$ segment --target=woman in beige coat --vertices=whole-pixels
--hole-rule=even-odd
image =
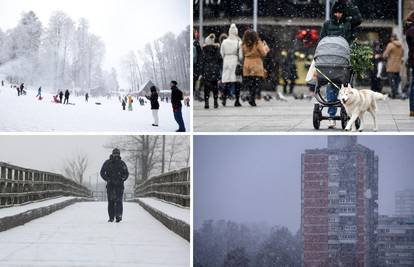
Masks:
[[[392,34],[390,41],[387,46],[382,56],[387,60],[386,69],[388,75],[389,81],[391,88],[391,98],[396,98],[398,94],[398,89],[400,81],[400,72],[404,51],[402,45],[402,43],[398,40],[396,35]]]
[[[260,39],[256,31],[248,30],[244,33],[242,47],[243,54],[244,58],[243,69],[244,82],[249,90],[250,95],[249,100],[249,104],[252,106],[256,106],[255,100],[257,92],[259,88],[261,80],[265,77],[265,70],[263,64],[263,59],[269,51],[269,49],[266,43],[260,40]]]

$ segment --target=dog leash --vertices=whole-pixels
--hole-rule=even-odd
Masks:
[[[342,89],[338,86],[333,82],[332,81],[329,77],[328,77],[321,71],[316,67],[315,68],[317,71],[318,72],[332,84],[339,90]]]

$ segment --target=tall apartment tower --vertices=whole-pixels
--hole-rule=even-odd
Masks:
[[[323,266],[376,266],[377,251],[376,246],[376,229],[378,221],[378,158],[373,151],[357,143],[357,136],[328,136],[328,147],[324,149],[315,149],[307,150],[302,154],[301,197],[301,225],[303,245],[302,262],[304,267]]]

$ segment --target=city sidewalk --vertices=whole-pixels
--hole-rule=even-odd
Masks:
[[[234,101],[229,101],[226,107],[221,106],[221,101],[218,109],[212,109],[212,99],[210,99],[210,109],[204,109],[204,102],[195,101],[194,108],[194,131],[197,132],[261,132],[284,132],[288,131],[301,132],[307,131],[334,132],[343,132],[339,120],[336,129],[327,129],[327,121],[321,121],[320,130],[315,130],[312,121],[313,107],[317,100],[296,100],[289,96],[287,102],[272,99],[271,101],[257,100],[257,107],[252,107],[246,102],[242,102],[242,107],[238,108],[234,107]],[[378,101],[378,111],[377,115],[379,132],[402,131],[414,131],[414,117],[409,117],[409,100],[396,100],[388,99],[384,101]],[[364,132],[372,132],[373,124],[371,114],[365,113],[365,128]],[[323,112],[326,113],[326,107]]]

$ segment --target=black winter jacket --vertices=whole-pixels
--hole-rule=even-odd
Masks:
[[[114,185],[123,185],[124,181],[128,178],[129,174],[128,169],[125,163],[121,159],[120,157],[112,157],[112,154],[110,158],[110,159],[106,160],[103,165],[100,172],[101,177],[109,184]]]
[[[149,101],[150,99],[151,105],[151,109],[154,110],[158,110],[159,108],[158,96],[157,92],[152,92],[149,98],[147,95],[146,97]]]
[[[171,101],[173,109],[179,109],[177,108],[182,107],[182,103],[181,102],[183,99],[183,94],[181,90],[180,90],[175,86],[174,86],[170,89],[172,89],[171,96]]]
[[[406,40],[409,51],[408,56],[408,65],[412,68],[414,68],[414,23],[412,23],[407,29],[405,34],[406,36]]]
[[[326,21],[323,25],[320,35],[321,39],[326,36],[343,36],[350,44],[355,38],[355,28],[362,23],[362,18],[358,7],[351,2],[353,1],[347,1],[346,7],[343,14],[342,18],[338,21],[336,19],[333,11],[338,4],[345,1],[338,0],[340,1],[335,2],[332,8],[330,20]]]
[[[201,75],[202,75],[204,80],[209,81],[217,81],[221,79],[221,67],[222,65],[219,45],[218,44],[214,44],[212,45],[208,45],[204,46],[203,50],[202,63],[202,71]]]

